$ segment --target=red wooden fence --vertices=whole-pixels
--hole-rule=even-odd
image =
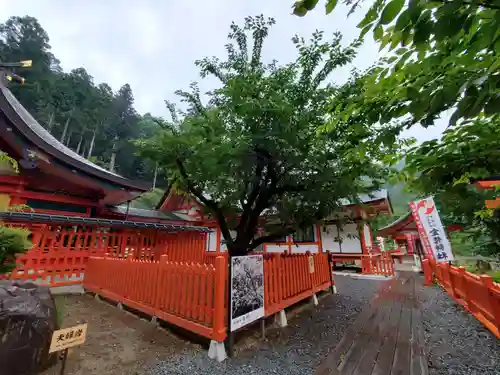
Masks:
[[[458,267],[452,266],[448,263],[437,263],[433,260],[424,259],[422,263],[426,281],[426,285],[432,285],[433,275],[447,292],[453,298],[467,310],[471,313],[498,338],[500,338],[500,285],[493,282],[492,277],[485,275],[475,275],[466,271],[464,267]]]
[[[104,257],[91,257],[88,263],[88,267],[84,281],[84,288],[92,292],[100,294],[108,298],[196,333],[220,342],[224,340],[226,333],[226,320],[225,295],[227,288],[227,256],[207,256],[207,260],[213,264],[186,263],[170,261],[168,255],[163,255],[161,262],[145,260],[123,259]],[[265,301],[265,315],[269,316],[318,292],[332,285],[327,253],[311,254],[271,254],[265,255],[264,263]],[[309,263],[310,256],[313,261],[313,269]]]
[[[328,261],[328,254],[324,253],[314,254],[315,255],[301,254],[267,254],[264,264],[265,296],[265,312],[266,316],[271,315],[310,296],[319,291],[331,286],[330,271]],[[309,263],[309,255],[314,259],[314,270],[311,274]]]
[[[161,255],[168,253],[169,261],[191,261],[204,262],[206,234],[192,231],[169,233],[150,229],[136,230],[119,230],[108,228],[94,228],[82,226],[71,226],[40,224],[25,226],[30,230],[33,247],[17,258],[17,267],[10,275],[10,279],[22,279],[37,280],[41,285],[60,286],[81,283],[86,269],[89,256],[109,256],[119,258],[131,258],[149,260],[159,260]]]
[[[89,259],[88,268],[84,281],[84,288],[105,297],[166,321],[203,336],[220,342],[225,339],[225,286],[226,260],[222,257],[218,257],[215,261],[215,266],[203,264],[172,262],[165,257],[159,262],[155,261],[133,260],[97,257],[93,257]]]
[[[394,266],[394,262],[392,256],[390,252],[381,252],[380,254],[376,254],[362,255],[361,258],[362,273],[367,274],[389,276],[394,276],[395,272]]]

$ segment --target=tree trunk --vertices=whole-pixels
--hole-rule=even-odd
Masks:
[[[81,155],[83,157],[85,157],[85,154],[87,150],[87,144],[84,140],[82,148],[80,156]]]
[[[48,126],[47,129],[49,132],[50,133],[52,129],[54,116],[54,112],[52,112],[49,118]]]
[[[93,132],[93,133],[89,147],[89,149],[87,155],[87,159],[88,159],[92,156],[92,152],[94,147],[96,135],[98,127],[98,125],[97,124]]]
[[[158,161],[155,166],[154,174],[153,179],[153,184],[152,188],[155,189],[156,185],[157,178],[158,166]]]
[[[109,166],[109,171],[114,173],[115,169],[116,153],[114,150],[111,155]]]
[[[110,160],[109,169],[110,171],[114,173],[115,171],[115,166],[117,150],[118,137],[116,136],[115,136],[112,148],[112,152]]]
[[[65,124],[62,135],[60,141],[60,142],[64,144],[68,129],[70,120],[71,117],[69,115],[68,117]]]
[[[83,131],[80,135],[80,138],[77,146],[76,153],[78,153],[79,155],[81,147],[83,140]]]
[[[65,144],[68,148],[71,140],[71,137],[73,133],[71,129],[68,133],[68,135],[67,140]]]

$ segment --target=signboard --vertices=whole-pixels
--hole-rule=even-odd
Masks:
[[[451,246],[441,221],[439,214],[432,197],[410,203],[410,207],[422,242],[428,255],[435,258],[438,262],[453,261],[454,257],[451,248]]]
[[[263,269],[264,261],[262,255],[250,255],[248,256],[237,256],[231,258],[231,315],[230,330],[234,331],[242,327],[255,321],[264,316],[264,274]]]
[[[309,268],[309,273],[314,273],[315,271],[314,263],[314,259],[313,256],[309,256],[308,258]]]
[[[49,353],[60,351],[68,348],[83,344],[85,342],[87,329],[87,324],[82,324],[69,328],[67,328],[54,331],[49,349]]]

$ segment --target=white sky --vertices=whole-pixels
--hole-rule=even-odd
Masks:
[[[275,18],[277,22],[271,30],[263,54],[265,60],[277,59],[281,63],[289,62],[296,56],[295,49],[290,39],[295,33],[308,38],[316,29],[325,30],[325,37],[338,30],[342,32],[346,43],[359,35],[356,26],[363,13],[359,12],[347,18],[347,8],[341,6],[328,16],[324,14],[324,0],[320,1],[317,9],[303,18],[291,15],[292,0],[144,0],[140,1],[96,0],[0,0],[0,22],[4,22],[8,17],[29,15],[37,18],[49,35],[52,50],[66,71],[83,66],[94,78],[96,83],[107,82],[115,90],[125,83],[129,83],[133,89],[136,109],[141,113],[149,112],[157,116],[165,116],[167,112],[164,105],[164,99],[175,101],[174,90],[187,89],[190,81],[201,81],[194,63],[196,59],[214,55],[224,58],[229,26],[232,21],[242,24],[245,16],[262,14]],[[378,58],[378,48],[372,40],[368,40],[360,50],[353,66],[362,69],[369,67]],[[442,121],[436,126],[425,129],[417,125],[404,134],[422,141],[438,137],[446,123]],[[334,72],[332,79],[339,83],[345,81],[353,65]],[[213,81],[199,84],[202,91],[211,90]]]

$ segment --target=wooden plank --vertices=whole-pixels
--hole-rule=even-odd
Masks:
[[[336,371],[339,364],[341,362],[344,355],[349,349],[357,337],[359,330],[363,328],[364,324],[378,311],[372,305],[368,305],[358,316],[354,323],[349,328],[339,343],[320,365],[315,373],[318,375],[336,373],[331,371]]]
[[[377,326],[372,335],[366,344],[367,345],[356,367],[353,372],[353,375],[366,375],[371,374],[384,339],[390,328],[389,321],[392,309],[394,306],[394,302],[389,300],[386,305],[381,308],[381,312],[384,316]]]
[[[404,307],[402,309],[398,333],[398,338],[396,343],[396,347],[394,355],[394,361],[390,375],[404,375],[409,374],[410,369],[410,353],[411,331],[411,309]]]
[[[388,321],[387,333],[385,336],[377,358],[377,361],[372,371],[372,375],[385,375],[389,374],[392,366],[398,333],[402,307],[400,302],[395,301]]]
[[[338,368],[341,375],[351,375],[358,364],[364,351],[374,344],[371,341],[380,324],[383,320],[385,316],[384,308],[381,307],[369,318],[359,332],[355,340],[344,357]]]
[[[402,273],[399,277],[383,285],[376,297],[372,300],[369,306],[364,309],[336,347],[318,369],[316,374],[359,375],[428,375],[426,357],[423,349],[425,344],[422,333],[420,312],[416,295],[416,287],[414,275],[410,273]]]
[[[418,309],[412,309],[412,342],[410,354],[410,375],[428,375],[428,369],[427,358],[425,348],[425,342],[423,334],[421,311]]]

